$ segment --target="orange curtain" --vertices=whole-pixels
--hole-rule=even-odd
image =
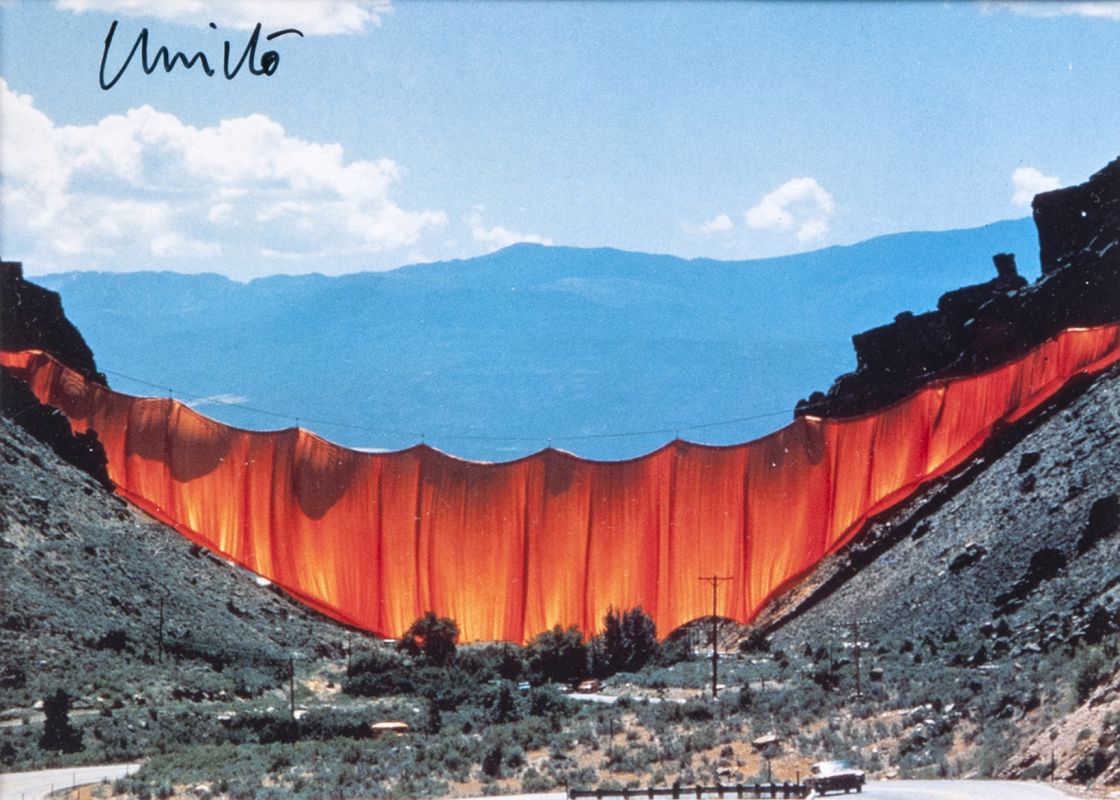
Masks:
[[[462,461],[422,445],[386,455],[351,451],[299,429],[252,433],[215,422],[170,399],[133,398],[89,382],[40,352],[0,353],[0,362],[29,384],[41,401],[62,409],[75,431],[97,430],[120,494],[207,548],[220,552],[337,619],[385,635],[400,636],[413,620],[429,609],[458,620],[464,640],[525,640],[557,624],[594,633],[609,608],[645,607],[663,634],[711,611],[710,587],[698,578],[714,574],[733,577],[719,592],[720,614],[747,622],[772,598],[849,540],[867,519],[905,498],[924,482],[962,463],[1000,427],[1026,415],[1076,375],[1097,372],[1120,360],[1120,325],[1066,331],[1023,357],[982,374],[933,383],[905,400],[866,416],[834,420],[804,417],[767,437],[742,445],[715,447],[676,441],[643,457],[621,462],[592,462],[552,449],[500,465]]]

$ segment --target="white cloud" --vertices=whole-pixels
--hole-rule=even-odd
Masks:
[[[473,240],[496,249],[500,249],[518,243],[535,243],[545,245],[553,245],[553,240],[533,233],[521,233],[510,230],[502,226],[485,227],[481,212],[486,209],[482,206],[476,206],[472,212],[463,218],[468,226]]]
[[[759,203],[744,213],[745,222],[751,228],[761,230],[793,230],[798,240],[804,242],[820,239],[827,233],[829,220],[834,210],[834,201],[830,194],[813,178],[803,177],[791,179],[761,199]]]
[[[221,29],[252,30],[259,22],[266,32],[282,28],[295,28],[307,35],[327,35],[362,33],[366,27],[379,25],[382,15],[392,11],[390,0],[239,0],[222,0],[218,3],[202,0],[57,0],[56,5],[62,9],[75,12],[97,11],[122,16],[148,17],[185,25],[205,27],[212,21]]]
[[[1025,16],[1043,17],[1076,16],[1091,18],[1100,18],[1120,21],[1120,3],[1112,2],[1002,2],[991,4],[995,7]]]
[[[249,398],[241,395],[224,393],[220,393],[187,401],[183,404],[189,407],[194,408],[210,404],[233,405],[239,405],[247,403]]]
[[[729,216],[722,212],[712,219],[702,224],[699,228],[700,233],[707,235],[711,235],[729,232],[733,229],[733,223]]]
[[[1046,175],[1034,167],[1021,167],[1012,172],[1011,181],[1015,190],[1011,200],[1013,204],[1020,206],[1030,206],[1035,195],[1044,192],[1059,188],[1061,184],[1059,177]]]
[[[59,126],[35,107],[32,97],[14,92],[0,77],[0,150],[4,167],[0,182],[5,241],[18,233],[26,258],[61,259],[82,257],[82,266],[135,267],[176,259],[206,259],[222,254],[231,264],[249,246],[316,257],[377,253],[413,246],[428,230],[446,225],[448,216],[441,210],[405,210],[394,201],[392,193],[406,171],[391,159],[348,159],[340,144],[310,142],[288,135],[280,124],[261,114],[225,120],[211,127],[195,127],[147,106],[103,118],[93,125]]]

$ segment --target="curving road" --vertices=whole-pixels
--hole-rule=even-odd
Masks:
[[[868,783],[862,795],[848,795],[849,800],[859,797],[863,800],[1070,800],[1070,796],[1047,784],[1004,781],[956,781],[877,781]],[[140,766],[135,763],[17,773],[0,774],[0,800],[38,800],[46,797],[50,790],[114,779],[135,771]],[[503,800],[566,800],[566,793],[507,795]],[[464,798],[461,800],[492,800],[492,798]],[[829,797],[840,797],[845,795],[834,794]]]
[[[870,800],[1070,800],[1070,796],[1053,786],[1037,783],[1005,781],[981,781],[948,780],[944,781],[882,781],[868,782],[862,795]]]
[[[0,774],[0,800],[38,800],[47,796],[52,790],[116,779],[136,771],[140,765],[135,763],[66,768],[29,772]]]
[[[862,794],[847,794],[848,800],[857,798],[869,800],[1071,800],[1071,796],[1049,785],[1034,783],[1003,781],[884,781],[868,782]],[[561,793],[506,795],[500,800],[566,800],[567,794]],[[461,800],[494,800],[490,798],[461,798]],[[841,793],[826,796],[831,798],[846,797]],[[716,798],[715,793],[704,797]]]

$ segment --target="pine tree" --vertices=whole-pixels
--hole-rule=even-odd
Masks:
[[[81,733],[70,724],[69,713],[72,699],[61,687],[43,701],[45,717],[44,731],[39,743],[41,749],[68,753],[77,752],[83,748]]]

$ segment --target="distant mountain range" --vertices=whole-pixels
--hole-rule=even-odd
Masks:
[[[890,321],[900,310],[927,311],[944,291],[993,277],[992,254],[1014,251],[1023,275],[1032,280],[1039,272],[1037,234],[1030,218],[965,230],[887,235],[855,245],[778,258],[729,262],[594,249],[518,245],[478,258],[341,276],[272,276],[243,284],[212,274],[74,272],[30,278],[61,294],[66,313],[82,332],[114,388],[134,394],[166,395],[169,386],[179,399],[216,398],[196,405],[200,412],[241,427],[267,429],[299,424],[343,445],[397,450],[420,440],[465,458],[508,461],[550,444],[591,458],[632,458],[675,437],[716,444],[744,441],[772,431],[792,418],[793,403],[854,366],[850,335]]]

